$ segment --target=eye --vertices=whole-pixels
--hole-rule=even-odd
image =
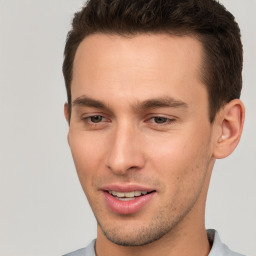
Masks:
[[[176,120],[173,118],[169,118],[161,116],[153,116],[155,117],[151,117],[149,120],[149,122],[154,123],[152,124],[159,125],[170,124]]]
[[[85,128],[90,130],[91,129],[96,130],[103,129],[108,126],[111,121],[110,119],[102,115],[98,114],[92,115],[88,114],[84,116],[81,116],[81,119],[82,123]]]
[[[150,118],[153,120],[151,121],[155,121],[153,122],[157,124],[162,124],[166,123],[171,119],[169,119],[165,117],[158,116],[156,117]]]
[[[97,115],[93,116],[92,116],[88,118],[90,122],[94,123],[98,123],[103,121],[104,117],[103,119],[103,116]]]
[[[158,115],[160,116],[152,116],[146,120],[146,123],[152,128],[158,130],[163,130],[170,129],[176,122],[177,120],[178,119],[172,116],[168,117]]]

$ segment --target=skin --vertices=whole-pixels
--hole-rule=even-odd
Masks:
[[[206,86],[202,83],[200,73],[203,55],[203,48],[198,40],[190,36],[179,37],[162,34],[143,34],[130,37],[116,35],[96,34],[85,38],[79,46],[74,60],[73,77],[71,88],[72,100],[72,112],[68,113],[68,108],[65,104],[65,115],[70,124],[68,140],[81,184],[98,222],[97,232],[96,252],[98,256],[113,255],[208,255],[210,248],[207,238],[204,222],[205,202],[211,174],[215,159],[226,157],[235,149],[241,135],[244,117],[244,107],[240,100],[234,100],[224,106],[216,116],[214,123],[209,122],[209,107]],[[109,210],[101,188],[114,183],[143,185],[157,190],[153,198],[140,210],[133,214],[119,214]]]

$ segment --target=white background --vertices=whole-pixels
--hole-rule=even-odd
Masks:
[[[96,236],[96,223],[80,186],[66,140],[66,136],[68,128],[63,116],[63,105],[66,100],[65,88],[61,70],[65,38],[74,12],[82,6],[83,0],[0,0],[0,256],[49,256],[60,255],[84,246]],[[223,160],[217,161],[211,183],[206,212],[206,225],[217,229],[223,239],[232,249],[251,256],[256,255],[256,145],[256,23],[255,15],[256,9],[256,0],[222,0],[224,4],[235,16],[241,28],[244,46],[244,86],[242,99],[246,105],[247,113],[243,137],[239,146],[233,155]]]

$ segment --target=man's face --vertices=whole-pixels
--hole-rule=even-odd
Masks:
[[[72,109],[68,139],[81,184],[98,222],[99,232],[103,232],[110,241],[124,245],[143,245],[158,239],[172,230],[174,226],[180,225],[198,204],[203,205],[206,189],[213,164],[212,153],[213,126],[209,123],[207,91],[200,78],[200,67],[202,60],[202,45],[192,37],[178,37],[162,34],[148,35],[144,34],[131,37],[125,37],[114,35],[96,34],[86,38],[79,46],[74,60],[73,79],[71,87],[72,99]]]

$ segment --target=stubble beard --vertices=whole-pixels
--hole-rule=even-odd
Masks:
[[[148,223],[139,225],[138,222],[133,222],[131,216],[128,220],[126,225],[134,227],[127,230],[124,226],[119,226],[117,220],[117,226],[113,223],[108,223],[103,220],[107,217],[105,216],[96,216],[95,211],[94,213],[99,227],[107,239],[111,242],[117,245],[129,247],[144,246],[152,243],[160,239],[165,237],[170,242],[175,240],[175,237],[179,236],[182,226],[183,221],[195,206],[202,192],[202,190],[206,181],[207,171],[210,165],[210,161],[206,160],[206,161],[202,163],[197,165],[192,171],[195,173],[196,169],[204,170],[204,173],[201,178],[201,182],[197,187],[191,188],[194,192],[190,202],[185,200],[182,204],[177,203],[180,199],[174,196],[173,201],[168,203],[160,210],[154,215]]]
[[[169,242],[170,242],[178,236],[182,228],[182,224],[184,219],[190,212],[194,207],[200,196],[205,179],[205,173],[202,184],[190,203],[188,205],[187,203],[181,204],[177,209],[177,202],[178,198],[171,203],[167,205],[157,212],[151,219],[148,223],[139,225],[140,224],[134,222],[129,218],[126,225],[134,228],[126,230],[124,226],[119,226],[112,223],[107,223],[103,221],[104,217],[99,219],[95,216],[99,227],[107,239],[113,243],[117,245],[129,247],[144,246],[152,243],[166,236]]]
[[[166,235],[171,234],[174,229],[190,211],[193,207],[196,201],[196,199],[189,209],[188,209],[181,215],[177,215],[173,214],[177,210],[175,209],[171,210],[167,209],[162,210],[158,216],[154,216],[150,222],[147,226],[143,226],[137,227],[133,230],[125,233],[124,228],[118,228],[110,227],[111,223],[107,228],[96,218],[98,225],[101,229],[106,238],[113,243],[117,245],[129,247],[144,246],[152,243],[160,239]],[[129,222],[126,223],[129,225]]]

